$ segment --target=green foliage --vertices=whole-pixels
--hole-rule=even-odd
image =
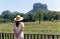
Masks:
[[[60,12],[54,12],[50,11],[47,13],[43,13],[43,10],[42,9],[38,9],[36,12],[29,14],[25,14],[17,12],[15,12],[13,13],[8,10],[2,12],[2,14],[0,16],[0,21],[1,19],[4,23],[3,18],[5,20],[6,19],[11,21],[12,23],[14,20],[14,18],[18,15],[20,15],[25,18],[24,19],[23,21],[26,22],[32,22],[39,21],[39,24],[42,20],[45,21],[49,21],[60,20]],[[1,20],[0,22],[1,24]]]
[[[34,13],[33,16],[33,18],[35,21],[38,20],[38,16],[37,13]]]
[[[0,23],[7,23],[12,21],[9,19],[0,19]]]
[[[39,34],[60,34],[60,21],[59,23],[60,19],[58,22],[45,21],[41,22],[41,24],[38,24],[38,22],[24,22],[25,25],[24,29],[24,33],[29,34],[36,34],[34,33]],[[13,28],[14,24],[15,23],[10,23],[12,22],[8,23],[4,23],[0,24],[0,32],[13,32],[14,26]]]
[[[38,9],[36,13],[37,13],[37,16],[39,20],[39,25],[40,23],[40,21],[44,20],[43,19],[43,10],[42,9]]]
[[[10,17],[11,12],[7,10],[8,11],[3,11],[2,13],[2,17],[5,19],[9,19]]]

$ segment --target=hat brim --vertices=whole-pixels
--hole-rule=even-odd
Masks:
[[[23,17],[19,18],[21,19],[16,20],[16,18],[14,18],[15,21],[19,21],[23,20]]]

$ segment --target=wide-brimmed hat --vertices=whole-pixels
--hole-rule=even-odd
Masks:
[[[22,19],[24,18],[19,15],[17,15],[16,18],[14,18],[15,21],[19,21],[24,20]]]

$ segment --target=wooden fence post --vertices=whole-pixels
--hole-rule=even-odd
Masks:
[[[4,39],[4,33],[2,33],[2,39]]]
[[[1,39],[1,32],[0,34],[0,39]]]
[[[48,35],[48,39],[50,39],[50,35]]]
[[[54,39],[54,35],[52,35],[52,39]]]

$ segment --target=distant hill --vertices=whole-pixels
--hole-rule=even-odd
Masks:
[[[13,12],[11,13],[13,14],[19,14],[20,12],[15,11]]]
[[[46,4],[37,3],[33,4],[33,9],[28,12],[29,13],[33,13],[36,12],[40,7],[42,9],[44,13],[47,13],[49,11],[47,7],[47,4]]]
[[[14,14],[23,14],[17,11],[15,11],[11,13]]]

